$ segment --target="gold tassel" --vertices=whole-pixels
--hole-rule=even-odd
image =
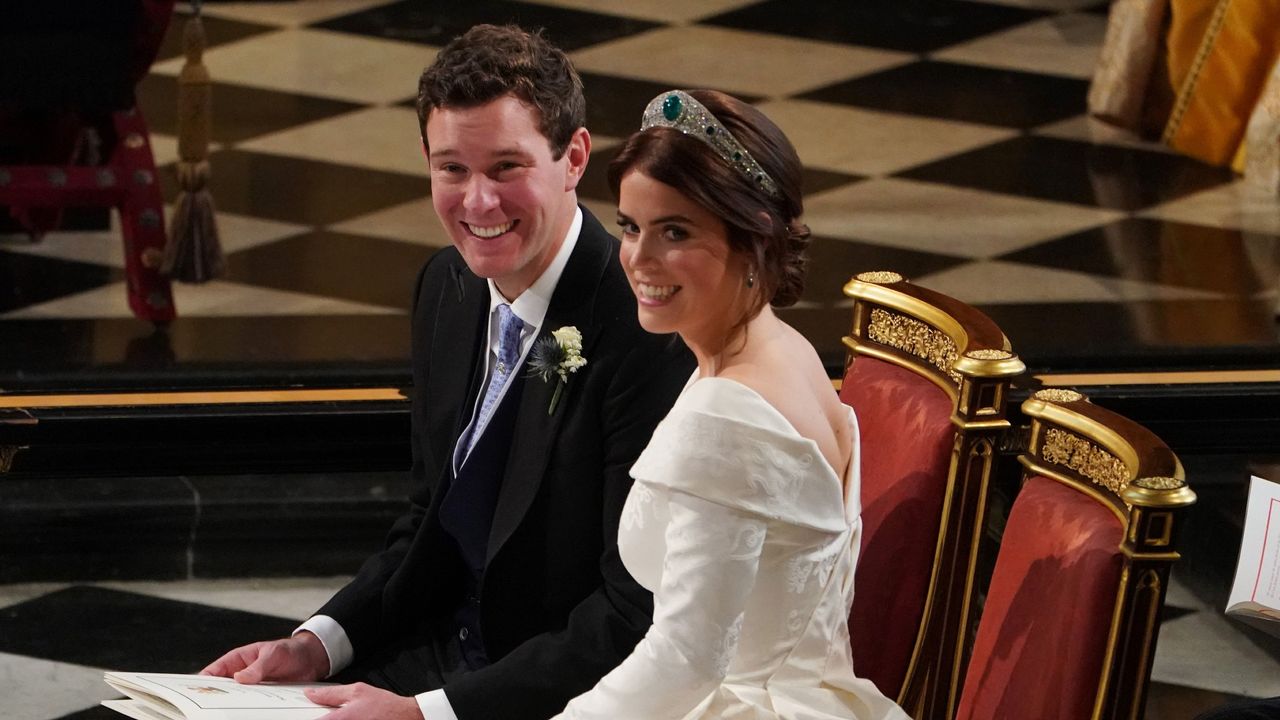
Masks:
[[[193,14],[184,27],[183,39],[185,62],[178,79],[178,181],[180,189],[160,272],[184,282],[202,283],[224,274],[225,264],[215,219],[214,203],[207,186],[210,172],[207,156],[211,124],[210,74],[202,61],[205,42],[198,1],[192,3]]]

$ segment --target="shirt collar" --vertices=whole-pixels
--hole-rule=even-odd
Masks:
[[[530,287],[510,302],[511,309],[529,328],[540,328],[548,310],[551,298],[570,256],[578,241],[583,220],[581,207],[575,207],[574,218],[558,251],[550,264]],[[490,278],[488,282],[490,297],[490,314],[495,313],[498,305],[507,302],[499,291],[494,280]]]

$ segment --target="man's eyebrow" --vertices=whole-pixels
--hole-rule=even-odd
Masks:
[[[500,148],[490,152],[489,157],[494,158],[513,157],[527,157],[529,153],[519,148]],[[429,151],[432,156],[445,157],[452,157],[460,154],[460,150],[445,147],[441,149]]]

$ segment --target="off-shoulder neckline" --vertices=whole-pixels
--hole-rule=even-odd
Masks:
[[[836,479],[841,488],[841,496],[847,496],[850,477],[858,448],[854,448],[843,475],[836,470],[827,459],[816,441],[800,433],[791,421],[756,390],[748,385],[732,378],[716,376],[699,377],[696,369],[685,387],[686,392],[698,383],[708,381],[718,381],[739,388],[760,404],[768,408],[771,413],[782,422],[794,437],[811,445],[814,453],[832,477]],[[846,415],[851,417],[856,429],[856,416],[852,408],[845,404]]]

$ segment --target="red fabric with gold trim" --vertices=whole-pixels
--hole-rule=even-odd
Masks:
[[[858,357],[844,378],[840,398],[855,409],[860,427],[863,535],[852,610],[849,621],[855,669],[859,676],[872,680],[885,695],[896,698],[904,680],[922,617],[935,551],[954,431],[950,420],[953,404],[945,392],[929,380],[906,369],[875,358]]]
[[[957,720],[1082,720],[1090,717],[1096,696],[1122,567],[1121,544],[1124,529],[1115,514],[1101,503],[1057,481],[1038,476],[1029,479],[1017,497],[1007,523],[961,697]]]

